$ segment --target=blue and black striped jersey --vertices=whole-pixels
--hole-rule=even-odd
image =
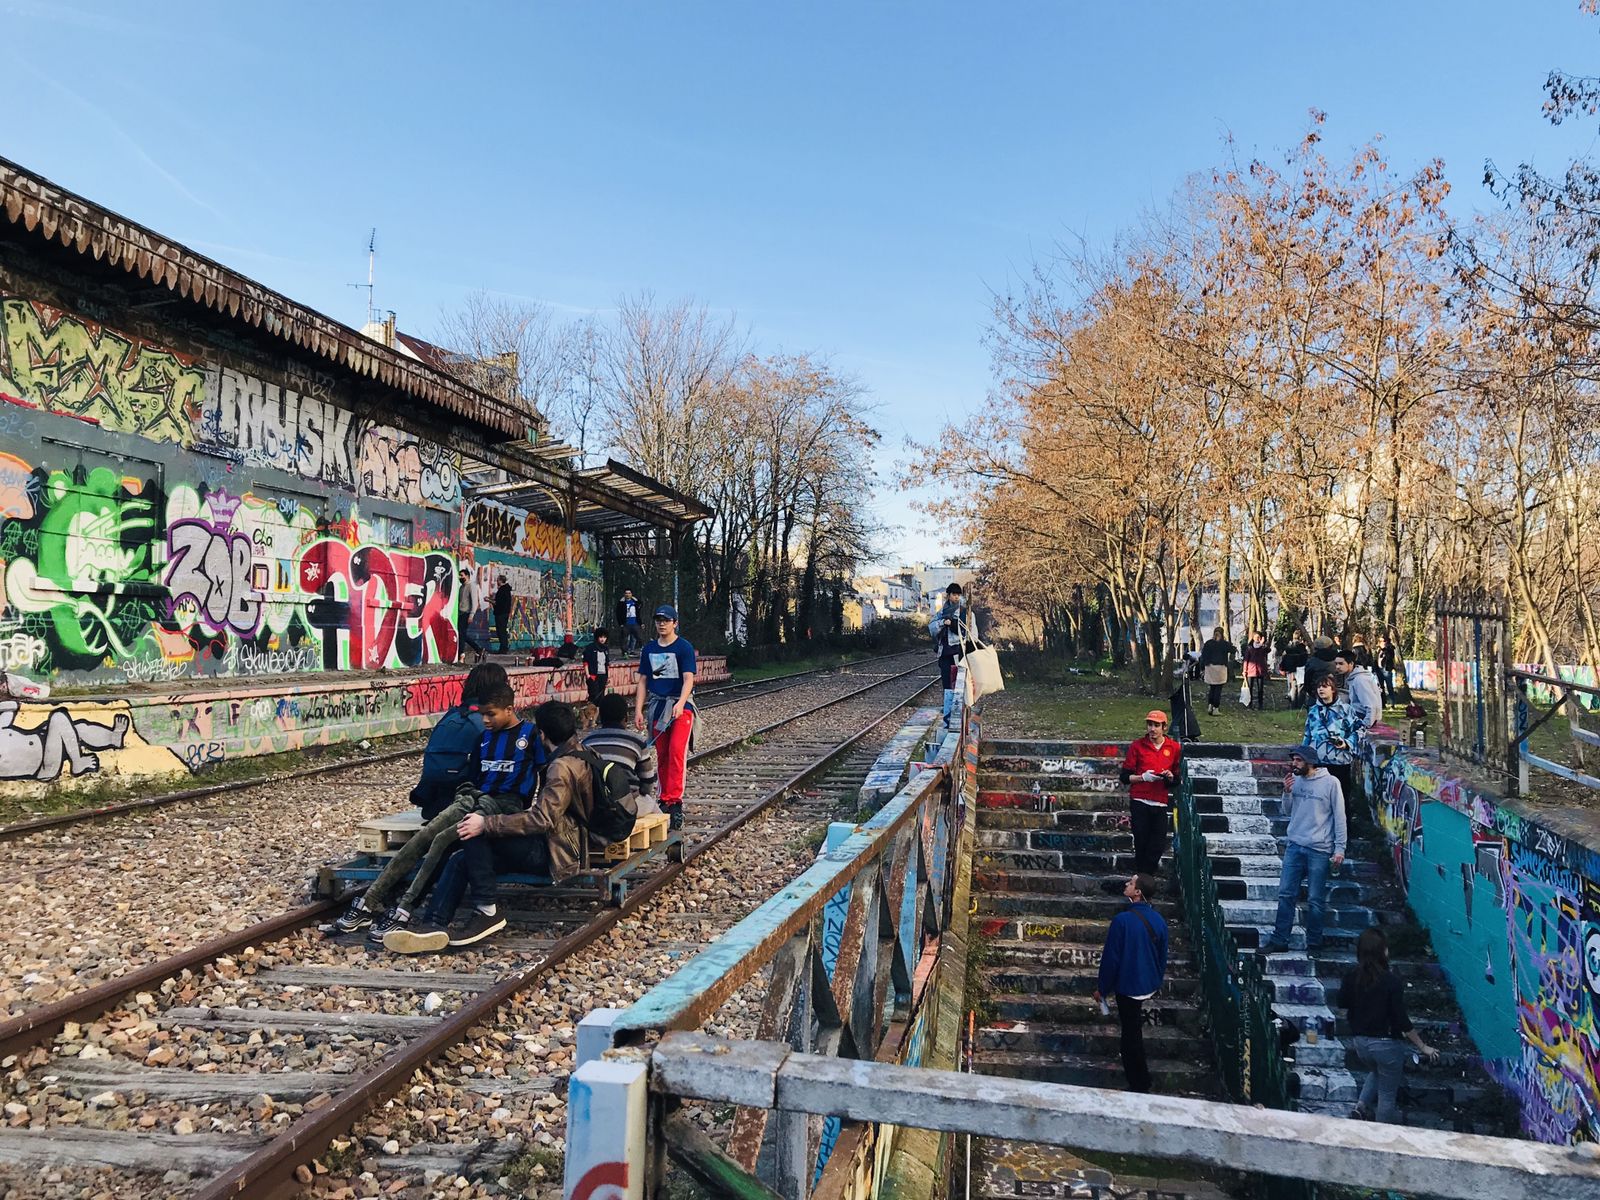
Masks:
[[[511,729],[503,731],[485,730],[480,749],[480,791],[491,795],[515,793],[521,797],[525,807],[530,803],[536,791],[541,768],[546,758],[542,742],[533,724],[524,720]]]

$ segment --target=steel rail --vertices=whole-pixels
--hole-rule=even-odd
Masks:
[[[344,1130],[411,1079],[413,1072],[442,1051],[468,1038],[471,1030],[572,955],[593,943],[683,874],[688,865],[819,772],[937,682],[929,681],[779,784],[690,850],[682,862],[672,864],[635,890],[621,906],[602,911],[586,925],[561,939],[538,963],[506,979],[458,1009],[427,1034],[401,1046],[361,1074],[329,1103],[293,1123],[289,1129],[194,1193],[193,1200],[223,1200],[244,1197],[267,1198],[292,1178],[295,1168],[322,1151]],[[828,707],[873,688],[880,687],[927,667],[922,665],[818,707]]]
[[[53,1038],[69,1021],[81,1023],[114,1007],[128,994],[159,983],[169,977],[258,942],[273,940],[315,921],[337,907],[337,901],[323,900],[257,923],[239,932],[207,941],[178,954],[144,966],[51,1004],[34,1007],[0,1024],[0,1058],[13,1054]]]
[[[337,908],[347,895],[303,906],[149,964],[58,1001],[35,1007],[0,1023],[0,1058],[52,1039],[69,1022],[82,1023],[114,1007],[123,997],[184,971],[258,942],[273,940],[316,922]],[[689,764],[698,764],[731,752],[754,738],[927,668],[924,663],[906,671],[848,693],[690,756]],[[700,853],[700,847],[721,840],[736,825],[738,817],[684,855],[687,863]],[[649,881],[634,893],[652,894]],[[252,783],[230,785],[236,789],[256,785]],[[756,802],[765,809],[774,799]],[[890,713],[905,705],[902,701]]]
[[[808,678],[830,672],[841,672],[866,665],[904,657],[917,651],[909,649],[888,654],[859,659],[761,679],[723,684],[695,691],[696,698],[716,699],[716,704],[707,703],[702,707],[715,708],[780,692],[799,685]],[[746,695],[736,696],[729,694],[751,688],[763,689]]]
[[[240,932],[213,939],[174,956],[163,959],[56,1002],[31,1009],[0,1024],[0,1056],[14,1053],[52,1038],[69,1022],[82,1022],[113,1008],[124,996],[186,970],[259,941],[275,939],[313,923],[336,908],[344,897],[309,904],[256,924]],[[925,663],[863,687],[690,756],[691,765],[711,760],[747,744],[752,739],[925,668]],[[712,842],[721,840],[735,825],[731,822],[711,834]],[[255,782],[215,786],[222,790],[255,786]],[[698,846],[684,856],[687,862],[700,852]],[[386,757],[417,753],[403,750]],[[759,802],[763,809],[773,801]]]

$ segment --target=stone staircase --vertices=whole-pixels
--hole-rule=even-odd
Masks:
[[[980,771],[974,884],[984,965],[973,1069],[986,1073],[1122,1089],[1116,1021],[1102,1017],[1092,999],[1105,929],[1123,903],[1119,889],[1132,868],[1124,789],[1116,778],[1123,747],[1100,744],[1002,741],[985,744]],[[1265,965],[1279,1015],[1306,1031],[1293,1053],[1301,1109],[1347,1116],[1358,1093],[1363,1072],[1345,1045],[1344,1011],[1330,1008],[1341,978],[1354,964],[1354,942],[1365,926],[1379,922],[1390,938],[1394,967],[1408,983],[1408,1008],[1423,1038],[1443,1052],[1438,1064],[1409,1063],[1401,1102],[1406,1124],[1517,1137],[1515,1107],[1484,1074],[1449,985],[1393,880],[1384,844],[1364,810],[1352,805],[1347,861],[1331,880],[1324,946],[1313,961],[1297,924],[1288,953],[1273,955]],[[1224,914],[1242,951],[1252,952],[1271,931],[1286,823],[1280,809],[1286,750],[1201,744],[1189,756],[1197,803]],[[1055,1196],[1173,1192],[1198,1197],[1219,1194],[1227,1179],[1157,1179],[1149,1162],[1126,1164],[1097,1155],[1094,1162],[1043,1148],[994,1143],[982,1149],[983,1174],[973,1184],[988,1196]],[[1147,1007],[1146,1046],[1158,1092],[1221,1099],[1221,1091],[1198,1010],[1197,985],[1172,893],[1158,901],[1172,934],[1166,985]]]
[[[1113,1089],[1124,1088],[1116,1018],[1103,1016],[1093,998],[1104,935],[1112,917],[1127,905],[1120,892],[1132,868],[1126,797],[1116,777],[1120,757],[1082,757],[1052,744],[1005,743],[997,755],[986,750],[980,769],[973,881],[983,988],[973,1065],[981,1073]],[[1160,1163],[1094,1155],[1092,1160],[1047,1147],[992,1141],[979,1148],[972,1190],[989,1197],[1180,1197],[1215,1200],[1226,1194],[1216,1183],[1189,1177],[1199,1169],[1173,1165],[1184,1176],[1167,1179]],[[1157,1093],[1221,1099],[1221,1091],[1198,1009],[1197,988],[1174,896],[1168,893],[1155,903],[1169,925],[1169,966],[1164,986],[1146,1006],[1145,1045]]]
[[[1385,845],[1360,804],[1351,804],[1346,862],[1330,879],[1323,947],[1314,959],[1305,952],[1303,927],[1297,921],[1288,952],[1271,955],[1264,966],[1276,992],[1275,1012],[1305,1031],[1294,1052],[1301,1110],[1347,1116],[1358,1095],[1363,1071],[1345,1044],[1347,1029],[1343,1011],[1331,1008],[1344,974],[1354,966],[1354,944],[1362,929],[1379,923],[1389,938],[1394,969],[1407,981],[1407,1007],[1423,1039],[1442,1051],[1438,1063],[1408,1062],[1401,1102],[1405,1122],[1410,1125],[1517,1137],[1515,1109],[1484,1073],[1445,976],[1394,884]],[[1187,759],[1221,905],[1241,950],[1253,950],[1267,939],[1275,916],[1282,841],[1287,823],[1281,812],[1282,780],[1287,768],[1285,749],[1200,744]]]

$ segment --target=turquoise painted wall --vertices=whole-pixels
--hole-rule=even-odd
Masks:
[[[1558,1143],[1600,1140],[1600,936],[1600,852],[1553,832],[1532,815],[1447,773],[1433,760],[1402,749],[1386,761],[1368,765],[1368,792],[1414,914],[1430,932],[1435,950],[1457,994],[1469,1031],[1488,1068],[1519,1100],[1525,1133],[1541,1140]]]

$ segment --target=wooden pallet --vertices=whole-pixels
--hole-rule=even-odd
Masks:
[[[402,847],[422,826],[420,810],[412,809],[364,821],[358,824],[356,836],[357,849],[363,853],[378,854],[389,853]]]
[[[604,857],[606,862],[621,862],[633,855],[665,841],[669,830],[669,817],[662,813],[639,818],[627,840],[610,843],[605,848]]]

